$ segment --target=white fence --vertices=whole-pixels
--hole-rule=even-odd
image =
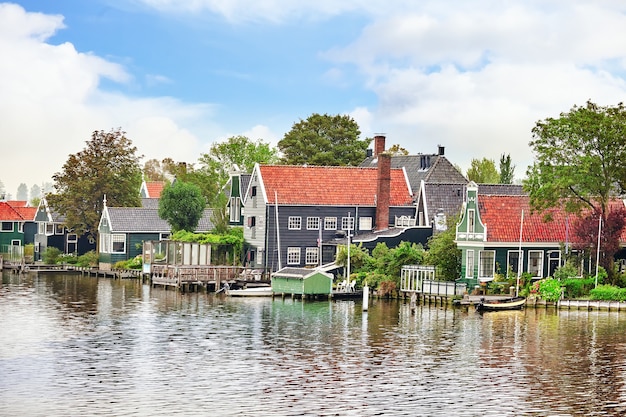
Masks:
[[[467,289],[467,285],[463,283],[444,281],[435,281],[435,266],[410,265],[407,265],[402,267],[401,276],[400,292],[413,292],[427,295],[448,296],[463,295]]]

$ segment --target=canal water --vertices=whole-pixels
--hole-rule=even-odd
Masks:
[[[63,275],[3,275],[0,291],[0,416],[508,416],[623,416],[626,410],[626,312],[559,311],[540,309],[479,314],[468,308],[420,306],[413,313],[405,302],[373,300],[367,313],[356,301],[309,301],[263,298],[234,299],[210,294],[181,294],[173,290],[154,289],[135,281]]]

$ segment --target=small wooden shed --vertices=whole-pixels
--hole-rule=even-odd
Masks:
[[[272,274],[271,281],[272,291],[276,294],[315,295],[331,295],[333,278],[331,274],[316,269],[287,267]]]

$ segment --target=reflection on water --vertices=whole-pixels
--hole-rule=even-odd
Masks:
[[[375,300],[365,314],[355,301],[315,302],[260,298],[228,298],[204,294],[182,294],[128,281],[61,275],[4,275],[0,292],[0,416],[127,415],[131,416],[180,415],[190,416],[281,415],[346,415],[471,416],[622,415],[626,410],[625,377],[626,313],[533,310],[479,314],[470,309],[419,306],[414,313],[402,302]]]

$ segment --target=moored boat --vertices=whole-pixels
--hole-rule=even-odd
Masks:
[[[245,297],[253,297],[272,296],[273,294],[272,288],[269,286],[262,287],[253,287],[249,288],[232,290],[228,289],[226,290],[226,294],[230,296]]]
[[[526,297],[512,297],[510,298],[494,300],[486,300],[483,298],[475,305],[476,311],[492,311],[515,310],[522,309],[526,301]]]

